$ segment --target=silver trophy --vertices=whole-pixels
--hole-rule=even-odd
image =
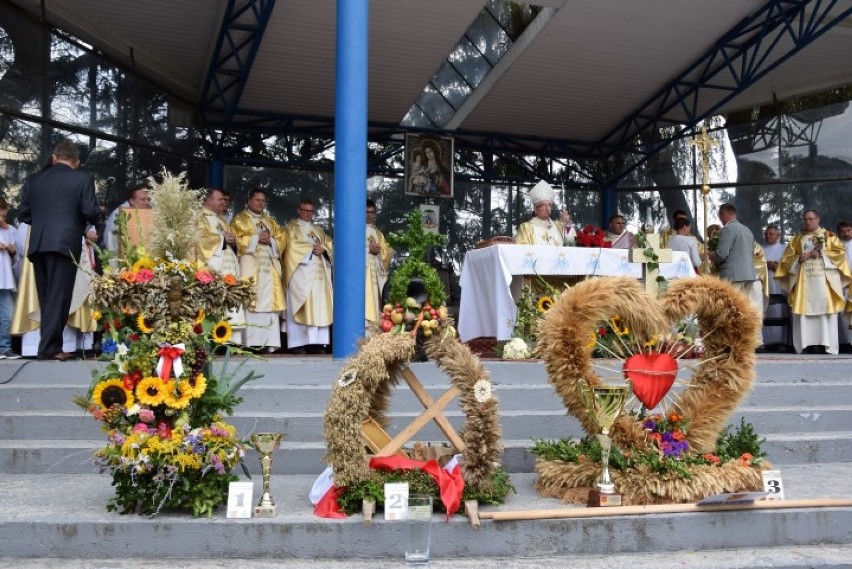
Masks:
[[[589,506],[608,506],[621,505],[621,496],[615,492],[615,486],[611,478],[609,470],[609,461],[612,443],[609,433],[614,423],[623,411],[630,392],[629,383],[622,385],[601,385],[592,387],[585,380],[581,379],[578,384],[580,398],[590,417],[601,431],[596,436],[602,447],[601,459],[602,470],[595,485],[596,490],[590,491]]]

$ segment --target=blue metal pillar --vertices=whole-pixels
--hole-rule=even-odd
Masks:
[[[610,216],[617,213],[617,198],[615,188],[607,186],[601,192],[601,224],[600,226],[606,230],[608,226],[608,220]]]
[[[367,138],[368,18],[369,0],[337,0],[337,33],[335,115],[334,262],[334,299],[333,358],[340,359],[348,357],[355,353],[357,340],[364,334],[365,320],[365,271],[366,267],[365,230]]]
[[[224,169],[225,165],[223,161],[219,160],[211,160],[208,166],[207,184],[209,187],[220,188],[224,188]]]

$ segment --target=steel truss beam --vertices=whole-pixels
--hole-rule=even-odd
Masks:
[[[685,124],[688,129],[711,116],[731,100],[817,39],[828,30],[847,19],[852,13],[852,8],[847,7],[832,15],[838,4],[848,6],[848,2],[836,0],[769,0],[757,12],[745,19],[716,42],[714,46],[680,75],[668,84],[631,115],[626,118],[586,153],[611,157],[614,153],[605,149],[615,147],[641,154],[639,160],[620,170],[610,182],[612,186],[670,143],[674,139],[654,140],[661,127]],[[699,102],[709,96],[717,100],[709,106],[699,109]],[[637,138],[642,140],[641,145],[636,145]]]
[[[229,132],[253,64],[275,4],[275,0],[229,0],[205,81],[204,87],[199,105],[202,123],[205,127],[214,126],[222,131],[216,143],[216,154],[222,150],[223,141]]]

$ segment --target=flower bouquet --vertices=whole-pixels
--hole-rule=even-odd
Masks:
[[[576,245],[582,247],[587,247],[610,248],[613,244],[605,238],[606,234],[603,229],[592,225],[586,225],[576,234]]]
[[[228,274],[220,275],[197,262],[176,258],[171,249],[154,251],[160,255],[149,257],[141,247],[129,249],[117,268],[92,277],[90,300],[96,318],[104,320],[104,355],[113,356],[102,371],[96,372],[87,394],[74,401],[91,413],[107,434],[107,444],[95,453],[95,464],[112,475],[115,492],[106,509],[154,515],[163,509],[191,510],[195,516],[210,515],[226,498],[232,470],[241,460],[244,452],[234,427],[224,422],[222,416],[230,413],[241,400],[235,393],[244,383],[260,376],[250,371],[236,380],[241,365],[232,373],[228,372],[229,352],[219,373],[213,373],[210,356],[231,337],[231,329],[226,314],[253,299],[251,281]],[[155,223],[158,203],[167,205],[173,220],[157,227],[158,233],[173,236],[162,240],[186,256],[189,242],[180,247],[170,229],[172,222],[184,227],[193,226],[198,194],[184,187],[181,178],[165,177],[163,184],[154,183]]]

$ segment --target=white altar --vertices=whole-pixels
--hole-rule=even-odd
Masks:
[[[516,316],[516,301],[520,295],[524,275],[605,276],[631,276],[637,279],[642,279],[642,264],[629,262],[629,250],[570,247],[553,247],[508,244],[492,246],[467,252],[460,277],[461,297],[459,320],[459,334],[462,341],[468,341],[475,338],[493,336],[502,341],[511,338]],[[672,251],[672,263],[660,263],[660,274],[668,280],[694,277],[696,273],[686,252]]]

